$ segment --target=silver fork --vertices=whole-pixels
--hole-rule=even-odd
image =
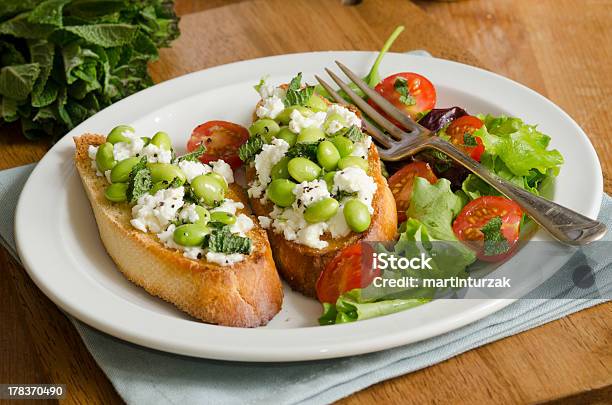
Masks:
[[[436,136],[430,131],[417,123],[371,88],[358,76],[341,63],[336,61],[341,70],[371,99],[386,113],[400,123],[409,133],[396,126],[352,90],[348,85],[329,69],[325,69],[330,76],[349,97],[360,110],[387,131],[387,134],[364,119],[366,131],[377,141],[381,159],[387,161],[399,161],[426,149],[435,149],[445,154],[475,174],[502,194],[515,202],[534,220],[559,241],[571,245],[584,245],[601,238],[606,232],[606,226],[600,222],[589,218],[572,210],[530,193],[512,184],[498,176],[448,142]],[[330,85],[318,76],[314,76],[319,82],[337,102],[344,105],[348,104]]]

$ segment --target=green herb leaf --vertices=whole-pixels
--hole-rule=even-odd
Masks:
[[[397,77],[394,83],[394,89],[400,94],[399,101],[406,105],[411,106],[416,104],[415,98],[411,95],[408,87],[408,83],[406,79],[402,77]]]
[[[476,139],[473,135],[467,132],[465,133],[464,134],[464,138],[463,138],[465,146],[472,147],[478,146]]]
[[[25,100],[32,91],[35,82],[40,72],[39,64],[35,63],[9,66],[0,69],[0,94],[18,100]]]
[[[256,155],[260,153],[262,149],[264,144],[262,137],[258,135],[249,138],[246,143],[240,146],[238,150],[238,154],[240,159],[245,163],[253,161]]]
[[[290,158],[299,157],[304,157],[314,161],[316,161],[317,150],[319,142],[313,143],[298,143],[293,146],[289,148],[288,153],[287,151],[286,156]]]
[[[126,24],[98,24],[94,25],[68,26],[63,29],[82,38],[91,43],[104,47],[112,47],[125,45],[131,42],[137,31],[137,27]]]
[[[250,238],[232,234],[229,226],[225,226],[219,229],[214,229],[208,237],[207,246],[210,251],[228,254],[236,253],[247,254],[251,253],[252,243]]]
[[[358,142],[362,141],[365,137],[361,130],[358,126],[354,125],[350,126],[352,127],[342,129],[342,130],[335,134],[337,135],[341,135],[346,137],[352,141],[354,142]]]
[[[147,167],[147,157],[143,156],[139,162],[132,169],[129,175],[127,193],[126,191],[127,198],[130,203],[134,203],[143,195],[149,192],[152,186],[151,172]]]
[[[0,117],[6,122],[12,122],[16,121],[19,117],[17,111],[17,102],[14,100],[7,97],[2,97],[0,106],[1,108],[0,113]]]
[[[72,0],[46,0],[41,3],[31,11],[28,17],[28,21],[32,23],[43,24],[47,24],[59,27],[62,27],[62,13],[64,5],[70,2]]]
[[[285,106],[305,105],[314,93],[314,86],[308,86],[301,88],[302,73],[301,72],[291,80],[288,87],[284,101]]]
[[[197,149],[190,153],[185,154],[174,159],[174,163],[178,163],[182,161],[192,161],[197,162],[202,155],[206,152],[206,148],[204,144],[200,144]]]
[[[355,198],[359,195],[358,194],[357,192],[350,192],[343,190],[339,190],[335,195],[334,193],[334,197],[337,201],[341,201],[346,198]]]
[[[508,252],[510,246],[508,241],[501,232],[501,228],[503,223],[501,217],[497,216],[489,220],[481,229],[481,231],[484,235],[484,255],[489,256],[493,256],[502,254]]]

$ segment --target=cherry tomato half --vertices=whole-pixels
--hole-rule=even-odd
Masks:
[[[519,238],[520,224],[523,214],[521,208],[514,202],[504,197],[496,196],[482,196],[470,202],[464,207],[455,220],[453,224],[453,230],[457,238],[475,250],[478,258],[484,261],[493,262],[503,260],[512,254]],[[501,233],[508,243],[509,248],[504,254],[492,255],[489,256],[484,254],[484,235],[481,230],[489,221],[498,216],[502,222],[500,230]]]
[[[356,288],[366,288],[380,273],[380,269],[371,269],[372,252],[368,252],[368,246],[359,242],[355,244],[347,247],[338,253],[327,265],[317,280],[316,287],[317,296],[320,302],[335,303],[340,295]]]
[[[436,100],[436,91],[432,83],[425,77],[416,73],[408,72],[397,73],[386,78],[374,88],[379,93],[395,106],[399,109],[404,111],[415,120],[418,120],[423,113],[429,111],[435,106]],[[380,111],[379,107],[371,100],[368,100],[369,104]],[[395,119],[387,117],[397,125],[401,126]]]
[[[209,121],[200,125],[194,129],[187,145],[187,150],[191,152],[196,149],[203,143],[206,147],[206,153],[199,159],[204,163],[222,159],[234,169],[240,166],[242,163],[238,155],[238,148],[248,140],[249,136],[248,130],[240,125],[225,121]]]
[[[437,181],[437,177],[433,172],[429,164],[421,161],[415,161],[415,162],[407,164],[389,178],[388,183],[396,202],[398,218],[399,224],[407,220],[406,211],[409,206],[413,188],[414,178],[418,176],[424,178],[433,184]]]
[[[450,137],[450,142],[457,146],[476,161],[480,161],[481,157],[485,150],[482,140],[478,137],[471,136],[475,131],[481,128],[485,124],[478,118],[470,115],[457,118],[450,124],[446,131],[446,132]]]

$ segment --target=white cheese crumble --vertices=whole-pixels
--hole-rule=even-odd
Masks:
[[[118,162],[130,157],[139,156],[144,148],[144,142],[141,138],[130,132],[124,132],[123,134],[129,138],[130,138],[130,142],[118,142],[113,145],[113,151],[114,159]]]
[[[273,96],[263,99],[263,102],[257,107],[256,111],[256,115],[260,118],[265,118],[263,117],[274,119],[283,111],[285,107],[283,101],[280,97],[273,95]]]
[[[239,236],[244,236],[253,228],[254,224],[251,218],[244,214],[239,214],[236,218],[236,222],[230,226],[230,232],[232,233],[239,234]]]
[[[111,170],[106,170],[105,172],[104,170],[104,175],[106,179],[109,182],[107,183],[112,183],[111,178]]]
[[[354,125],[361,129],[362,122],[360,118],[352,111],[345,107],[339,104],[333,104],[328,107],[327,112],[327,118],[329,118],[333,115],[337,115],[340,116],[343,122],[337,120],[333,120],[328,123],[327,132],[329,134],[333,134],[341,129],[350,127]]]
[[[313,224],[308,224],[303,217],[303,209],[299,210],[294,207],[284,209],[277,206],[276,205],[270,215],[272,219],[272,228],[275,233],[282,233],[285,239],[317,249],[321,249],[328,246],[328,242],[320,240],[320,236],[327,230],[328,224],[324,222]]]
[[[293,193],[296,197],[293,206],[296,209],[304,209],[301,207],[306,207],[325,198],[331,197],[327,187],[327,183],[323,180],[315,180],[310,182],[303,182],[295,186]]]
[[[347,223],[343,212],[344,204],[340,204],[338,210],[334,216],[328,220],[329,229],[328,229],[333,239],[334,238],[343,237],[349,234],[351,230]]]
[[[353,148],[353,152],[352,150],[351,156],[355,156],[363,158],[367,158],[369,155],[369,151],[372,141],[371,137],[369,135],[365,135],[363,140],[354,143]]]
[[[210,262],[216,263],[222,266],[230,266],[243,260],[244,260],[245,255],[238,253],[228,254],[213,252],[210,251],[206,253],[206,260]]]
[[[136,205],[132,209],[132,216],[131,225],[144,232],[152,231],[150,232],[159,233],[166,229],[169,223],[175,219],[179,210],[184,204],[183,198],[185,189],[181,187],[160,190],[153,195],[147,193],[139,198]]]
[[[97,146],[89,145],[88,148],[88,155],[91,160],[91,166],[95,171],[96,169],[96,175],[99,177],[103,176],[104,174],[98,170],[96,159],[97,152],[99,147]]]
[[[150,143],[140,151],[140,156],[147,156],[147,163],[170,163],[172,159],[172,152],[151,143]],[[132,143],[137,142],[133,140]]]
[[[317,112],[313,114],[308,115],[304,115],[296,109],[291,112],[290,116],[289,129],[293,132],[297,134],[304,128],[314,127],[321,128],[327,116],[326,112]]]
[[[225,198],[223,201],[219,206],[214,208],[210,210],[211,214],[213,212],[225,212],[234,215],[236,215],[237,210],[244,209],[244,204],[240,202],[237,202],[233,200]]]
[[[218,174],[222,176],[226,181],[228,185],[234,182],[234,177],[232,168],[229,164],[222,160],[218,160],[210,163],[213,172]]]
[[[258,220],[261,227],[265,229],[269,229],[272,223],[272,221],[269,217],[265,216],[258,216]]]
[[[195,208],[197,206],[194,204],[185,204],[179,214],[178,218],[183,222],[195,223],[196,222],[200,219],[198,214]]]
[[[209,173],[212,171],[211,167],[198,161],[183,160],[178,163],[179,167],[185,175],[189,184],[197,176]]]
[[[261,198],[269,182],[271,181],[270,174],[272,167],[284,157],[289,148],[289,144],[282,139],[276,137],[271,144],[265,144],[262,150],[255,158],[256,179],[250,184],[248,191],[248,195],[253,198]]]
[[[377,186],[373,178],[367,175],[367,174],[363,169],[356,167],[349,167],[337,172],[334,176],[334,185],[332,191],[333,193],[337,193],[338,191],[355,192],[357,193],[357,198],[367,205],[371,215],[374,211],[372,205],[373,198],[377,190]]]

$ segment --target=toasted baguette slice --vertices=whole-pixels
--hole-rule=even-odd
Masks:
[[[373,143],[368,158],[369,167],[368,174],[373,177],[377,185],[377,190],[372,203],[374,210],[371,220],[371,225],[365,232],[359,233],[352,232],[343,238],[332,239],[328,233],[322,239],[330,243],[325,249],[317,249],[286,240],[282,234],[277,234],[272,229],[268,230],[268,236],[273,249],[276,265],[281,275],[293,289],[299,291],[308,296],[315,297],[316,293],[315,286],[320,274],[331,259],[342,249],[360,241],[389,241],[395,238],[397,231],[397,214],[395,200],[381,171],[380,161],[376,147]],[[260,216],[268,216],[273,208],[273,203],[261,204],[259,199],[252,198],[251,204],[255,213]],[[247,176],[250,182],[255,176],[254,168],[250,168],[247,172]]]
[[[281,283],[273,261],[269,243],[265,231],[258,226],[258,221],[254,217],[255,227],[247,234],[253,241],[254,250],[245,260],[230,267],[225,267],[203,260],[192,260],[184,257],[181,252],[166,248],[153,233],[142,233],[131,226],[131,207],[126,203],[112,203],[103,196],[107,184],[105,178],[97,176],[88,156],[88,145],[101,145],[106,139],[100,135],[87,134],[74,139],[76,146],[75,163],[93,210],[103,244],[121,272],[131,281],[153,295],[161,298],[194,317],[208,323],[239,327],[254,327],[266,324],[281,308],[283,296]],[[227,196],[247,205],[247,197],[239,186],[231,185]]]

